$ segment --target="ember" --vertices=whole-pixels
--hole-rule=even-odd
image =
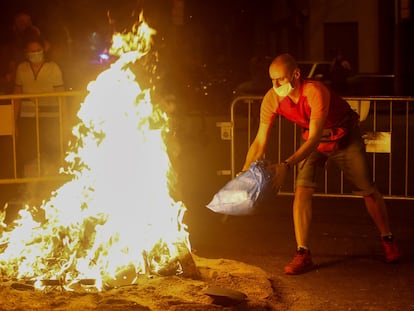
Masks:
[[[185,274],[183,264],[187,265],[193,276],[197,272],[191,259],[189,238],[186,225],[182,221],[186,209],[181,202],[177,202],[170,197],[168,177],[172,172],[164,139],[168,131],[167,115],[151,99],[151,89],[139,86],[134,66],[150,52],[151,38],[155,31],[146,24],[141,14],[139,23],[128,34],[114,34],[111,53],[118,57],[117,61],[88,85],[88,93],[78,113],[80,123],[72,129],[77,140],[66,158],[68,165],[61,173],[71,176],[71,180],[53,192],[49,200],[42,204],[46,221],[39,222],[34,219],[29,206],[20,211],[19,216],[11,228],[5,228],[0,241],[4,248],[0,256],[0,268],[4,277],[30,281],[39,289],[44,288],[45,284],[59,284],[67,290],[72,290],[85,280],[91,280],[97,290],[138,282],[141,277],[156,274]]]

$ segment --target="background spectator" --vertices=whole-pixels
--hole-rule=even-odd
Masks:
[[[348,91],[348,84],[347,79],[351,76],[352,68],[348,60],[346,60],[341,50],[336,48],[334,57],[331,64],[330,68],[331,88],[339,94],[342,95],[346,95]]]
[[[24,50],[25,56],[25,60],[19,64],[16,71],[15,86],[14,93],[27,94],[50,93],[64,90],[63,74],[59,65],[47,57],[44,41],[39,37],[32,37],[27,40]],[[16,101],[16,113],[18,136],[18,153],[21,157],[19,162],[26,166],[36,158],[36,135],[35,108],[36,100],[27,99],[20,101]],[[58,146],[56,146],[58,139],[58,118],[41,118],[42,114],[46,114],[49,116],[57,116],[58,110],[58,103],[55,97],[38,98],[40,137],[40,145],[43,158],[47,157],[51,158],[58,154]]]
[[[31,16],[28,13],[22,12],[15,15],[13,26],[13,31],[14,35],[13,40],[9,49],[10,53],[11,53],[8,65],[8,75],[7,79],[13,83],[15,79],[15,74],[17,67],[19,63],[25,60],[25,46],[28,41],[36,38],[40,38],[40,32],[39,28],[33,25]]]

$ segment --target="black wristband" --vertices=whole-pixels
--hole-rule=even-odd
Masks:
[[[285,160],[282,164],[287,168],[290,169],[291,167],[291,165],[286,161]]]

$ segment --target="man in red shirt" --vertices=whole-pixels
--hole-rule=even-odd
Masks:
[[[364,200],[365,205],[380,233],[386,262],[393,263],[399,260],[400,254],[390,229],[385,201],[380,193],[373,183],[369,169],[364,145],[358,124],[359,116],[354,112],[346,101],[326,87],[321,81],[306,81],[302,79],[299,69],[294,58],[288,54],[281,54],[274,59],[269,68],[269,74],[274,86],[264,96],[261,106],[260,123],[257,134],[248,151],[244,165],[243,171],[248,169],[251,163],[263,157],[268,141],[272,123],[277,115],[281,115],[304,129],[304,142],[295,152],[282,163],[276,165],[276,171],[274,182],[277,189],[281,186],[290,168],[297,164],[296,186],[293,207],[293,216],[297,250],[292,261],[285,268],[285,274],[298,274],[311,270],[313,265],[308,243],[309,229],[312,216],[312,197],[314,193],[318,174],[323,172],[325,163],[329,159],[337,164],[344,174],[355,186]]]

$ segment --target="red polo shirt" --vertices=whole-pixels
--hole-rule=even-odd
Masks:
[[[261,106],[261,112],[260,117],[262,123],[271,124],[276,116],[279,114],[297,124],[303,128],[309,128],[309,123],[311,119],[319,119],[326,115],[326,120],[324,128],[329,128],[341,125],[346,116],[353,112],[351,107],[344,99],[333,92],[320,81],[308,81],[306,80],[301,82],[300,96],[298,102],[294,103],[289,97],[280,98],[272,88],[264,96]]]

